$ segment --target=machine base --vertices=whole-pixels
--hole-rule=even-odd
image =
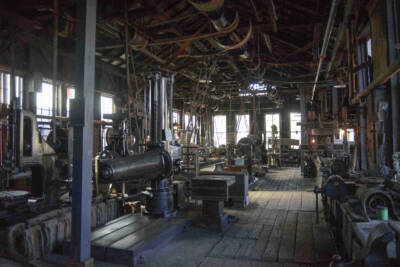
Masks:
[[[223,211],[224,203],[221,201],[217,201],[203,200],[202,209],[202,216],[194,221],[194,224],[199,227],[203,227],[211,230],[223,232],[228,225],[228,215]]]
[[[189,221],[188,219],[174,218],[167,219],[165,218],[155,218],[139,215],[141,214],[131,214],[119,218],[109,222],[104,226],[93,231],[91,235],[91,256],[97,260],[132,266],[137,266],[140,264],[144,264],[146,260],[144,256],[145,252],[153,249],[160,245],[177,237],[183,230]],[[64,254],[69,255],[71,242],[64,242]]]

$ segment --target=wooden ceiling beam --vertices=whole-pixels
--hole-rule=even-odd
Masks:
[[[297,0],[293,1],[289,1],[291,2],[287,4],[288,7],[292,7],[298,10],[306,13],[310,15],[312,15],[316,17],[321,17],[322,15],[323,14],[319,13],[318,12],[304,6],[305,5],[296,4]]]
[[[261,22],[262,20],[262,19],[257,9],[257,7],[254,0],[250,0],[252,6],[257,22]]]
[[[267,47],[268,51],[272,54],[272,42],[271,44],[270,36],[268,34],[264,33],[262,33],[264,41]]]
[[[191,19],[197,16],[201,15],[201,13],[196,13],[194,14],[190,14],[179,17],[174,18],[166,20],[158,21],[151,23],[145,26],[145,28],[149,28],[148,29],[157,27],[166,25],[175,23],[185,21],[183,20]]]
[[[273,0],[266,0],[267,2],[267,7],[270,20],[272,25],[272,29],[274,33],[276,33],[278,32],[278,28],[276,20],[277,20],[277,17],[274,2],[273,4]]]

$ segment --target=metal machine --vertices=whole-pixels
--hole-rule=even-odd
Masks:
[[[113,120],[113,130],[107,130],[107,136],[108,150],[103,152],[104,157],[100,157],[98,165],[98,182],[104,184],[123,184],[123,188],[135,183],[136,193],[131,196],[125,197],[125,192],[123,192],[123,198],[134,198],[140,195],[146,195],[146,208],[151,214],[155,215],[170,216],[174,209],[173,189],[172,178],[173,173],[179,171],[180,155],[180,145],[172,142],[171,127],[173,123],[168,123],[171,118],[172,108],[171,104],[173,82],[173,78],[162,77],[159,72],[151,74],[149,81],[149,87],[145,89],[144,109],[143,112],[150,115],[147,122],[147,117],[142,125],[149,125],[150,141],[145,143],[143,138],[136,141],[139,146],[146,146],[145,152],[141,153],[128,151],[127,139],[126,134],[134,131],[128,127],[130,118],[124,120],[122,115],[107,116]],[[167,92],[167,83],[170,82],[170,86],[169,95]],[[145,134],[149,129],[145,129]]]
[[[1,135],[7,138],[8,146],[3,149],[1,153],[5,158],[1,163],[1,173],[0,184],[3,191],[1,191],[0,204],[2,208],[0,211],[0,221],[14,222],[19,217],[19,213],[23,212],[27,209],[38,211],[46,209],[51,206],[56,206],[63,194],[69,192],[69,188],[70,180],[68,174],[68,157],[67,153],[57,153],[61,148],[55,144],[44,141],[41,136],[37,127],[36,116],[32,113],[14,106],[14,109],[8,109],[8,122],[6,127],[6,131],[2,131]],[[20,196],[15,199],[14,205],[9,196],[15,193]],[[21,200],[21,195],[24,195],[24,201]],[[16,206],[20,208],[11,209]],[[8,205],[3,205],[6,201]]]
[[[239,140],[236,146],[235,154],[238,156],[244,157],[244,164],[246,167],[248,175],[250,182],[254,182],[254,176],[253,169],[256,169],[256,172],[261,173],[262,171],[263,157],[266,152],[264,148],[264,144],[261,139],[254,135],[250,135],[246,137]]]

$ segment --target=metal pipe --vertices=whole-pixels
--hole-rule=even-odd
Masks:
[[[143,91],[144,95],[143,100],[143,107],[144,115],[142,131],[143,135],[142,136],[142,140],[144,140],[146,139],[147,133],[147,129],[148,111],[148,107],[147,96],[148,98],[147,92],[148,88],[146,88],[146,84],[144,82],[144,87]],[[141,141],[143,142],[145,141]]]
[[[170,80],[169,97],[169,121],[171,132],[173,129],[173,94],[174,78],[174,74],[171,74]]]
[[[95,164],[94,169],[95,167],[95,184],[96,196],[100,195],[99,194],[99,161],[100,157],[98,154],[94,159]]]
[[[360,119],[359,117],[360,125],[360,150],[361,156],[360,154],[361,162],[361,169],[366,171],[367,167],[367,163],[366,136],[366,110],[365,103],[361,102],[360,105]],[[365,69],[360,69],[358,77],[359,91],[362,92],[366,85],[368,81],[368,77]],[[358,63],[359,64],[366,62],[366,47],[362,45],[360,45],[357,50],[358,56],[357,55]]]
[[[167,125],[166,124],[166,84],[166,78],[164,77],[161,78],[160,93],[160,130],[165,130]]]
[[[15,45],[14,41],[11,45],[11,64],[10,85],[9,91],[10,99],[10,106],[12,109],[11,135],[11,139],[12,141],[11,146],[12,158],[12,162],[15,163],[19,168],[18,163],[19,158],[18,160],[17,144],[18,140],[17,135],[18,137],[18,132],[20,129],[17,122],[18,122],[17,118],[19,113],[17,111],[16,95],[15,88]]]
[[[99,180],[103,183],[108,183],[121,182],[145,179],[148,180],[152,180],[157,178],[166,177],[171,173],[172,167],[172,161],[169,153],[162,149],[153,149],[147,152],[127,157],[103,160],[99,162]]]
[[[158,119],[159,113],[159,83],[158,85],[160,75],[159,73],[155,73],[153,81],[154,83],[151,89],[151,142],[156,143],[160,142],[158,133],[159,125],[159,117]]]
[[[321,52],[318,66],[313,88],[312,92],[312,96],[311,100],[313,101],[314,100],[316,85],[318,81],[319,77],[319,76],[323,62],[326,56],[326,51],[328,46],[334,23],[334,21],[338,5],[338,4],[340,0],[333,0],[331,6],[330,12],[326,29],[324,36],[323,43],[321,50]]]
[[[146,128],[148,136],[150,133],[150,139],[151,137],[151,130],[152,124],[151,123],[152,117],[152,85],[152,81],[153,80],[149,79],[148,84],[149,84],[148,91],[148,100],[147,98],[148,105],[148,109],[149,115],[148,113],[147,130]],[[149,128],[150,126],[150,130],[149,132]]]

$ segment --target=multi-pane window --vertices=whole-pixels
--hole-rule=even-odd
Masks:
[[[250,131],[250,119],[248,114],[244,115],[236,115],[236,129],[237,133],[236,138],[236,143],[241,139],[248,136]]]
[[[217,148],[218,147],[222,145],[226,145],[227,131],[226,116],[224,115],[213,116],[214,135],[214,144]]]
[[[5,104],[11,104],[11,74],[9,73],[4,72],[0,72],[0,103]],[[19,105],[22,106],[23,78],[17,75],[15,77],[15,91],[16,95],[19,99]]]
[[[348,130],[347,128],[347,141],[350,142],[354,142],[355,140],[355,132],[353,128],[349,128]]]
[[[192,132],[191,137],[191,142],[197,144],[197,135],[195,131],[194,130],[196,126],[196,119],[195,115],[192,115],[192,119],[190,122],[189,118],[189,114],[185,114],[184,117],[184,129],[188,131]]]
[[[23,78],[19,76],[15,76],[15,83],[16,93],[16,97],[18,97],[19,101],[19,107],[22,108],[23,89]]]
[[[280,114],[278,113],[274,113],[276,114],[266,114],[265,117],[265,122],[266,140],[268,142],[266,142],[268,149],[269,147],[268,139],[272,138],[272,127],[274,124],[277,128],[277,132],[276,137],[277,137],[279,138],[280,134]]]
[[[1,89],[1,99],[0,99],[2,104],[10,104],[10,74],[4,73],[5,72],[0,72],[1,84],[0,83]]]
[[[194,129],[194,128],[196,125],[196,120],[195,115],[192,115],[192,120],[191,125],[189,119],[189,114],[185,114],[184,117],[184,123],[185,129],[190,130],[190,129]],[[190,128],[189,126],[190,123]]]
[[[290,138],[293,139],[300,141],[299,142],[300,144],[301,138],[301,124],[300,126],[301,120],[301,113],[297,113],[291,112],[290,115]],[[296,149],[300,146],[292,146],[292,148],[296,148]]]
[[[372,39],[370,38],[368,38],[367,42],[366,40],[367,55],[372,58]]]
[[[73,88],[67,88],[67,94],[66,99],[67,97],[66,107],[67,117],[69,117],[70,111],[70,101],[71,99],[75,99],[75,89]]]
[[[46,82],[42,82],[42,91],[37,93],[36,94],[36,114],[38,115],[51,116],[53,115],[53,88],[52,84]],[[37,118],[38,128],[42,136],[42,137],[47,138],[47,137],[51,130],[51,119],[47,118]]]
[[[344,139],[344,135],[345,131],[344,129],[339,129],[339,138],[336,138],[336,136],[334,136],[334,144],[343,144]],[[346,129],[347,137],[347,141],[350,142],[354,142],[355,140],[355,133],[353,128],[348,128],[350,129]]]
[[[101,97],[100,101],[101,103],[100,109],[101,115],[101,120],[106,122],[110,122],[113,120],[108,119],[104,119],[104,114],[112,114],[113,112],[113,101],[112,97],[102,96]],[[106,139],[106,134],[107,128],[110,128],[111,126],[106,125],[102,127],[102,143],[103,149],[107,146]]]
[[[179,124],[179,116],[178,112],[173,112],[173,124]]]

